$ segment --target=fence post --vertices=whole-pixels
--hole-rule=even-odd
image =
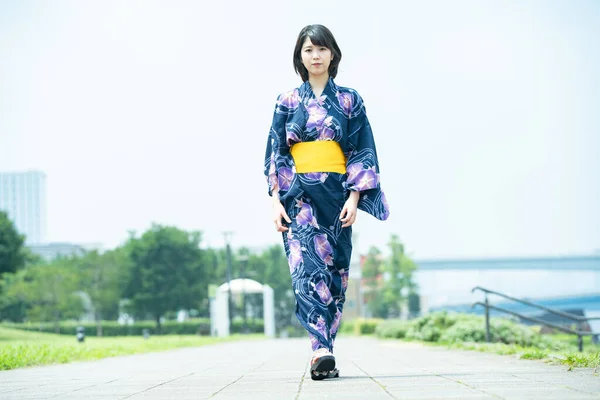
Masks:
[[[578,339],[578,348],[580,352],[583,352],[583,338],[581,334],[579,334],[577,335]]]
[[[486,342],[489,343],[490,343],[490,330],[489,313],[489,309],[488,305],[489,305],[487,294],[486,292],[485,297],[485,313],[486,333]]]

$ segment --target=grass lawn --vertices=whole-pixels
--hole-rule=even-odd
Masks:
[[[193,347],[236,340],[261,339],[264,335],[233,335],[228,338],[217,338],[193,335],[175,335],[151,336],[147,341],[142,337],[86,337],[85,342],[78,343],[74,335],[61,335],[46,333],[39,333],[0,327],[0,370],[8,370],[22,367],[87,360],[93,360],[107,357],[165,350],[186,347]]]
[[[399,338],[381,338],[375,334],[359,334],[357,330],[347,329],[343,335],[362,336],[370,336],[384,340],[398,340],[421,343],[424,345],[446,347],[446,348],[467,350],[496,353],[502,355],[512,355],[521,359],[540,360],[550,363],[567,365],[570,371],[574,367],[593,368],[600,372],[600,345],[594,344],[590,336],[583,336],[583,352],[578,352],[577,341],[577,336],[562,333],[549,335],[558,346],[556,349],[543,349],[536,347],[524,347],[519,345],[499,343],[471,342],[430,342],[413,339]]]
[[[566,365],[571,369],[574,367],[581,367],[596,368],[600,367],[600,347],[592,347],[584,348],[584,352],[579,352],[576,348],[564,350],[547,350],[534,347],[526,347],[496,343],[461,343],[447,344],[441,343],[438,345],[454,348],[487,352],[491,352],[503,355],[515,355],[522,359],[534,359],[543,360],[550,363],[556,363]]]
[[[549,363],[567,365],[570,371],[573,367],[600,368],[600,346],[592,344],[590,337],[584,337],[584,352],[579,352],[577,346],[577,337],[573,335],[563,334],[556,334],[551,337],[562,346],[560,349],[542,349],[535,347],[525,347],[513,344],[511,345],[500,343],[476,343],[472,342],[442,343],[438,343],[422,342],[426,344],[458,349],[479,351],[484,352],[490,352],[502,355],[513,355],[522,359],[537,360],[542,360]]]

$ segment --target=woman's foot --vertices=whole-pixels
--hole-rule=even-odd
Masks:
[[[314,352],[311,361],[311,380],[321,380],[329,377],[333,377],[337,374],[339,377],[339,372],[335,368],[336,364],[335,361],[335,357],[326,349],[322,348]],[[332,376],[329,375],[333,372]]]

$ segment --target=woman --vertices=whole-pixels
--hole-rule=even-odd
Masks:
[[[332,352],[344,305],[352,247],[351,236],[358,208],[381,220],[386,220],[389,215],[388,205],[379,183],[379,168],[373,136],[362,99],[355,90],[339,86],[334,82],[342,54],[331,32],[323,25],[309,25],[302,29],[298,37],[293,56],[295,71],[302,77],[303,85],[278,96],[266,149],[265,171],[273,204],[274,223],[278,232],[282,232],[284,247],[288,259],[296,303],[296,316],[308,332],[312,344],[311,377],[315,380],[339,376]]]

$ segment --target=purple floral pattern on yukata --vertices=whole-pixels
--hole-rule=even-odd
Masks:
[[[324,318],[320,315],[319,315],[317,319],[317,323],[310,323],[309,325],[322,336],[326,338],[328,338],[328,334],[326,326],[326,322]]]
[[[335,132],[333,128],[331,127],[332,125],[332,116],[325,118],[322,123],[317,126],[317,130],[319,133],[318,139],[316,140],[333,140],[335,136]]]
[[[345,289],[347,289],[349,276],[349,272],[348,269],[343,269],[340,271],[340,275],[342,280],[342,287]]]
[[[348,165],[346,169],[347,173],[347,182],[350,181],[354,181],[359,172],[363,170],[363,164],[361,163],[354,163],[349,165]]]
[[[314,287],[321,300],[325,305],[329,305],[332,301],[332,298],[331,293],[328,287],[324,281],[320,280],[316,285],[313,284]]]
[[[347,92],[338,92],[336,95],[337,98],[340,106],[346,115],[350,116],[352,111],[353,105],[353,103],[352,94]]]
[[[300,98],[298,89],[294,89],[281,95],[279,102],[279,104],[284,106],[288,108],[289,109],[293,109],[297,108],[301,100]]]
[[[313,351],[315,351],[322,347],[322,346],[319,341],[319,340],[316,336],[311,333],[309,333],[309,337],[311,342],[311,347]]]
[[[295,174],[291,168],[282,168],[279,170],[278,179],[279,189],[284,191],[288,191],[290,188]]]
[[[319,234],[314,237],[314,244],[316,251],[320,258],[324,261],[326,265],[333,265],[332,253],[332,249],[331,245],[327,239],[327,235],[323,234]]]
[[[389,215],[389,208],[386,196],[385,197],[385,193],[382,192],[381,195],[381,201],[384,207],[384,211],[381,213],[380,218],[382,220],[386,220]]]
[[[291,147],[294,143],[302,142],[298,136],[297,133],[291,130],[286,130],[286,141],[287,145]]]
[[[328,173],[320,172],[314,172],[312,173],[308,173],[304,174],[305,177],[311,180],[317,180],[323,182],[327,179],[328,175]]]
[[[352,190],[360,191],[364,191],[369,189],[373,189],[377,187],[379,183],[379,176],[376,171],[374,167],[364,169],[361,164],[356,163],[349,166],[346,171],[351,170],[347,180],[347,184],[353,186],[350,186]]]
[[[274,157],[271,157],[271,160],[269,166],[268,179],[269,187],[270,189],[274,187],[277,182],[278,179],[276,171],[276,167],[274,159]]]
[[[301,263],[303,258],[302,253],[301,245],[299,241],[294,239],[288,239],[289,252],[288,259],[289,268],[291,273],[295,271]]]
[[[330,332],[332,336],[336,334],[339,327],[341,321],[342,313],[338,308],[337,311],[334,317],[334,319],[330,329]]]
[[[297,201],[296,207],[298,207],[302,210],[297,214],[296,218],[296,222],[301,226],[305,226],[309,225],[314,227],[318,229],[319,227],[316,219],[313,214],[312,209],[309,204],[305,203],[301,201]]]
[[[321,96],[319,100],[313,99],[309,100],[306,109],[308,113],[309,117],[306,125],[306,129],[311,130],[316,128],[322,125],[324,121],[328,114],[326,109],[322,105],[322,101],[324,101],[324,96]]]

